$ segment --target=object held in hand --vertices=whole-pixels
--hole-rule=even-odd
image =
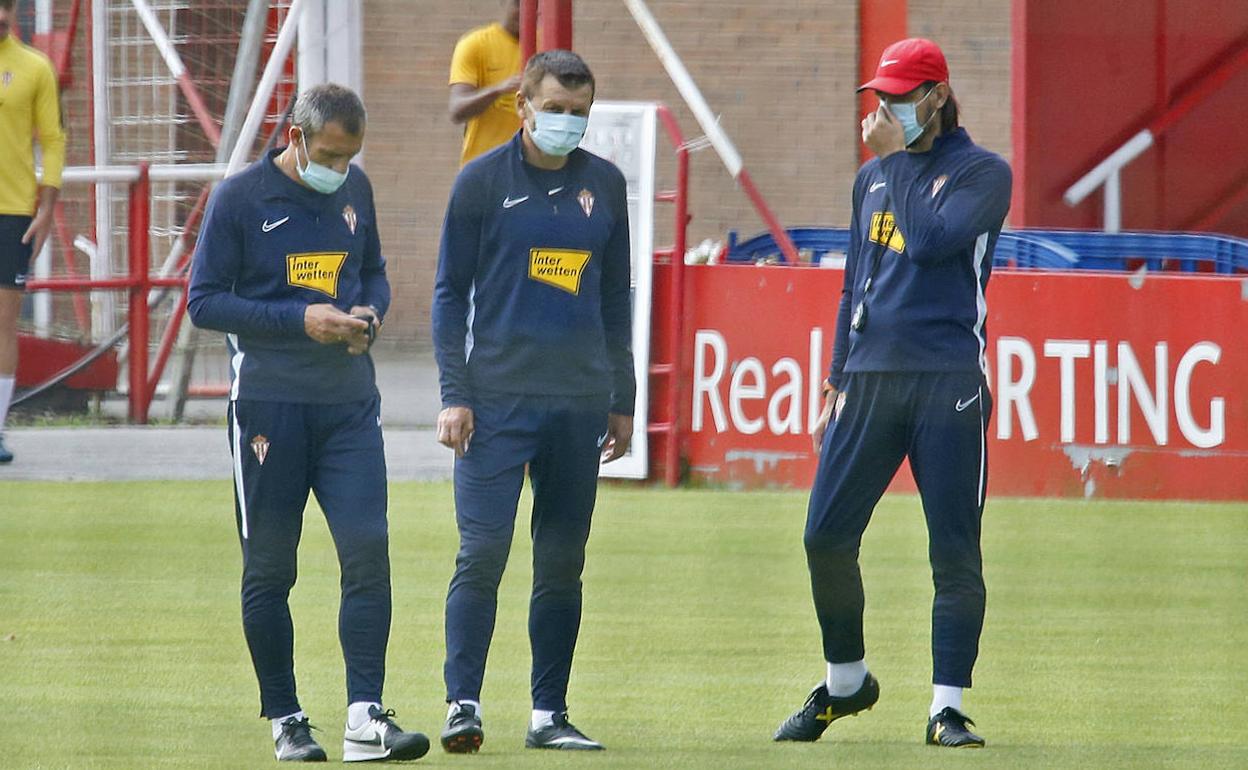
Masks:
[[[375,340],[377,331],[377,324],[375,318],[369,314],[359,313],[351,316],[355,318],[366,321],[368,325],[367,330],[367,334],[369,347],[371,347]]]

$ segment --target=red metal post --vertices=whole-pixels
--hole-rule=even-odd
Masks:
[[[1195,80],[1177,99],[1173,99],[1165,111],[1148,122],[1147,127],[1158,138],[1175,124],[1225,86],[1227,82],[1248,67],[1248,35],[1245,35],[1215,59],[1219,64]]]
[[[677,151],[678,174],[675,219],[674,253],[671,264],[672,277],[669,337],[673,371],[669,379],[667,395],[669,413],[672,423],[665,455],[665,482],[668,487],[676,487],[680,479],[680,438],[681,434],[680,401],[680,385],[683,369],[685,286],[685,255],[687,248],[689,152],[682,142]]]
[[[1030,198],[1025,182],[1029,147],[1027,127],[1028,101],[1027,79],[1029,59],[1028,22],[1029,0],[1012,0],[1011,11],[1010,44],[1011,96],[1010,100],[1012,164],[1016,171],[1013,175],[1012,198],[1008,222],[1015,227],[1023,227],[1028,223]]]
[[[220,145],[220,129],[201,96],[193,78],[186,72],[176,79],[178,86],[206,136],[214,149]]]
[[[155,392],[177,339],[183,321],[186,314],[186,305],[184,297],[175,306],[161,338],[147,388],[146,399],[149,405],[154,400]]]
[[[68,70],[70,65],[69,50],[71,49],[76,38],[78,25],[81,11],[82,0],[73,0],[70,9],[66,32],[68,45],[62,61],[57,63],[64,69],[58,73],[58,77],[65,77],[64,70]],[[93,50],[88,46],[87,51]]]
[[[148,164],[142,162],[139,166],[139,179],[130,186],[129,197],[128,244],[130,288],[128,313],[130,338],[128,362],[129,382],[129,421],[146,425],[151,402],[148,385],[149,314],[147,298],[150,287],[150,185]]]
[[[71,235],[65,219],[63,201],[58,200],[54,209],[54,219],[58,238],[61,244],[62,257],[66,274],[71,279],[79,278],[73,262],[74,247]],[[75,316],[80,331],[84,337],[89,337],[91,328],[90,315],[85,298],[79,293],[75,293],[73,297]]]
[[[536,51],[537,28],[538,18],[538,0],[521,0],[520,17],[520,38],[522,61],[522,66],[529,60]]]
[[[908,36],[907,12],[908,0],[862,0],[859,4],[858,69],[858,83],[866,82],[873,77],[883,50],[890,44]],[[854,124],[856,136],[859,122],[865,114],[875,109],[877,105],[876,98],[873,93],[865,92],[858,96],[859,115],[855,116]],[[859,144],[859,163],[866,163],[873,155],[864,144]]]
[[[573,17],[572,0],[540,0],[540,15],[542,38],[542,50],[561,49],[572,50]]]
[[[675,208],[674,243],[670,262],[671,280],[668,313],[668,347],[672,357],[665,395],[668,416],[670,423],[664,448],[664,483],[669,487],[677,486],[680,479],[680,384],[683,368],[685,285],[685,267],[684,256],[687,248],[689,152],[679,125],[671,111],[661,104],[656,112],[676,150],[677,160],[677,184],[673,200]]]
[[[148,399],[149,403],[154,400],[155,390],[162,376],[177,339],[183,321],[187,311],[184,292],[182,298],[174,304],[169,321],[158,345],[156,356],[151,369]],[[179,288],[184,288],[190,277],[182,277],[183,271],[190,262],[194,252],[194,232],[208,196],[210,187],[205,185],[184,224],[184,235],[187,245],[175,267],[174,274],[178,276]]]

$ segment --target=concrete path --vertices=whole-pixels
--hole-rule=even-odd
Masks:
[[[382,416],[386,426],[409,428],[432,428],[441,406],[437,367],[431,350],[403,350],[378,346],[374,352],[377,384],[382,396]],[[184,419],[189,423],[222,422],[225,418],[226,398],[214,399],[195,399],[188,402]],[[115,420],[125,420],[128,404],[124,398],[114,395],[104,401],[101,410],[104,415]],[[208,358],[220,358],[209,365],[211,370],[220,371],[223,383],[227,375],[223,344],[218,352],[201,354]],[[159,399],[152,405],[151,416],[153,420],[167,420],[167,406]]]
[[[186,418],[192,425],[172,427],[99,427],[9,428],[5,434],[6,443],[16,456],[15,463],[0,466],[0,489],[5,480],[96,481],[206,479],[230,479],[232,472],[225,422],[227,400],[223,399],[196,399],[188,403]],[[437,371],[431,351],[404,351],[379,347],[374,354],[381,397],[389,479],[396,480],[423,480],[450,479],[454,454],[437,444],[433,429],[440,406]],[[124,398],[112,396],[104,401],[100,410],[109,418],[125,420],[127,405]],[[159,400],[153,405],[152,418],[158,420],[166,413]],[[4,500],[0,491],[0,509]]]
[[[168,427],[8,428],[4,440],[17,458],[13,464],[0,465],[0,485],[8,479],[62,480],[227,479],[233,474],[225,426],[226,398],[207,398],[188,402],[186,417],[191,426]],[[382,419],[386,436],[386,462],[389,478],[396,480],[450,479],[454,454],[439,445],[432,431],[442,404],[438,394],[438,371],[431,352],[378,347],[373,357],[377,365],[377,386],[382,395]],[[109,418],[126,419],[126,400],[116,396],[107,398],[100,410]],[[163,413],[159,401],[152,408],[152,418],[159,419]]]
[[[232,471],[225,427],[202,427],[13,428],[6,432],[6,443],[17,457],[11,465],[0,465],[0,491],[5,480],[92,481],[231,479]],[[388,476],[392,480],[449,480],[453,464],[453,453],[438,444],[431,429],[385,428]]]

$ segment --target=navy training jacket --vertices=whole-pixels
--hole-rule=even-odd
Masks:
[[[1010,203],[1012,175],[1008,164],[999,156],[974,144],[963,128],[937,138],[929,151],[922,153],[898,152],[862,165],[853,189],[853,214],[829,382],[839,389],[847,372],[913,372],[986,371],[986,289],[991,273],[993,254]],[[862,331],[851,328],[851,321],[860,303],[867,307]]]

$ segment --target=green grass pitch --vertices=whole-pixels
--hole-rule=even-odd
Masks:
[[[976,682],[965,703],[989,745],[981,752],[958,752],[922,746],[929,687],[930,578],[918,499],[889,496],[879,508],[863,545],[868,663],[882,683],[882,699],[872,712],[836,723],[820,743],[773,745],[770,733],[802,700],[823,671],[801,545],[804,493],[650,490],[609,485],[601,493],[585,576],[586,608],[570,696],[572,720],[609,748],[595,756],[526,752],[522,746],[528,707],[527,587],[530,575],[525,512],[504,583],[485,691],[486,744],[478,756],[446,756],[436,747],[422,764],[458,768],[1070,767],[1248,767],[1248,505],[991,500],[984,520],[988,612]],[[228,483],[4,484],[0,493],[0,768],[267,767],[274,761],[238,619],[238,554]],[[436,734],[442,721],[442,604],[456,545],[449,485],[394,484],[391,505],[394,617],[386,698],[405,727]],[[300,579],[293,593],[300,695],[333,762],[341,758],[343,672],[336,636],[337,566],[323,520],[314,504],[306,516]]]

